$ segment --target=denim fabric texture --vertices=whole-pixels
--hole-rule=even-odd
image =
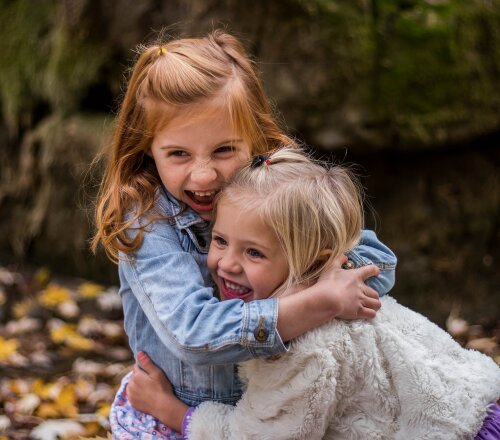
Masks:
[[[158,220],[147,226],[142,245],[132,257],[123,256],[119,263],[120,293],[124,310],[125,328],[134,356],[140,351],[145,351],[167,375],[178,397],[190,406],[195,406],[206,400],[235,404],[242,394],[242,385],[238,378],[235,363],[258,357],[268,357],[280,354],[287,350],[277,331],[278,302],[275,298],[246,303],[241,300],[219,301],[206,264],[210,236],[209,225],[192,210],[182,211],[177,201],[162,189],[157,193],[157,207],[161,215],[176,216],[171,220]],[[374,263],[382,269],[380,276],[367,282],[382,296],[393,287],[396,261],[394,254],[378,240],[372,231],[363,231],[361,244],[347,255],[356,267]],[[254,334],[263,329],[268,337],[258,341]]]

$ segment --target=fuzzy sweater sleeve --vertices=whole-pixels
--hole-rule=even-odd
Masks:
[[[247,382],[247,389],[236,407],[209,402],[202,403],[195,411],[191,420],[189,440],[218,440],[267,439],[271,440],[306,439],[311,440],[323,438],[331,415],[336,406],[335,393],[338,365],[328,352],[312,346],[310,351],[303,350],[285,355],[277,360],[254,360],[246,362],[241,366],[240,373]]]

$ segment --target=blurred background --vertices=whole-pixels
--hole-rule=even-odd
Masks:
[[[0,318],[4,323],[16,316],[12,308],[24,296],[45,294],[50,278],[70,276],[112,286],[117,284],[116,268],[101,255],[93,256],[87,247],[92,231],[92,204],[102,168],[89,164],[106,145],[137,45],[157,38],[160,32],[166,37],[198,36],[220,26],[240,37],[255,59],[279,119],[288,132],[314,148],[319,157],[333,157],[337,162],[356,163],[372,208],[365,221],[398,256],[397,283],[392,293],[399,301],[427,315],[443,327],[449,314],[476,324],[476,333],[498,343],[500,312],[500,2],[496,0],[257,0],[247,1],[225,0],[58,0],[0,0],[0,264],[4,269],[4,290]],[[24,280],[13,290],[14,278],[20,273]]]

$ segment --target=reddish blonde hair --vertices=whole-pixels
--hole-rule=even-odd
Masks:
[[[272,116],[269,103],[254,65],[239,40],[221,30],[216,30],[202,38],[177,39],[165,43],[141,47],[139,56],[134,66],[117,119],[110,151],[98,197],[96,213],[96,233],[92,241],[93,251],[101,242],[109,258],[117,263],[119,252],[131,254],[141,245],[145,226],[161,216],[154,210],[155,193],[160,181],[154,162],[148,154],[155,132],[167,123],[175,111],[187,109],[192,105],[219,97],[228,108],[234,131],[242,136],[252,148],[252,154],[262,153],[284,145],[295,145],[294,141],[283,133]],[[132,238],[127,232],[137,220],[145,216],[149,217]],[[124,216],[133,211],[133,216]]]

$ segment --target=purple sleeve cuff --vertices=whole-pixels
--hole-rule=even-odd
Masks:
[[[192,416],[192,415],[196,408],[194,407],[190,407],[186,412],[183,419],[182,424],[182,429],[181,433],[184,440],[188,440],[190,431],[190,424]]]

